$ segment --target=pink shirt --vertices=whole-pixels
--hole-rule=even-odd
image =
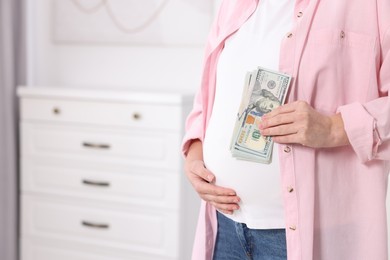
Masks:
[[[390,84],[390,0],[345,0],[297,0],[295,6],[295,24],[281,44],[280,63],[279,70],[292,75],[294,78],[287,101],[305,100],[323,114],[341,113],[351,146],[322,149],[314,149],[297,145],[279,145],[280,165],[286,225],[287,251],[289,260],[378,260],[387,259],[387,233],[385,204],[390,155],[390,102],[388,95]],[[210,34],[206,52],[202,84],[195,98],[193,110],[188,117],[186,125],[186,134],[183,141],[183,153],[186,154],[191,139],[203,140],[206,127],[211,114],[215,91],[216,64],[226,38],[237,30],[255,10],[259,0],[223,0],[219,14]],[[202,201],[193,253],[193,260],[212,260],[217,228],[215,209],[209,204]]]

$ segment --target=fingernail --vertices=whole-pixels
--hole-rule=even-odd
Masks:
[[[229,195],[233,195],[232,196],[236,195],[235,192],[230,192]]]
[[[207,178],[208,181],[212,181],[213,179],[213,175],[208,175]]]

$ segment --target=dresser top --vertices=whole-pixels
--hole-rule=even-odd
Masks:
[[[22,98],[34,98],[57,99],[63,99],[84,100],[97,101],[120,102],[129,102],[136,103],[138,102],[156,104],[183,104],[192,103],[194,94],[188,92],[169,90],[165,91],[159,90],[158,91],[149,89],[144,90],[136,89],[138,90],[125,89],[91,88],[61,87],[28,87],[22,86],[17,89],[18,96]]]

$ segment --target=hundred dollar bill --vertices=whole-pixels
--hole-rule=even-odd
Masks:
[[[271,137],[265,137],[261,135],[259,127],[260,122],[263,115],[270,112],[279,106],[284,103],[291,80],[291,76],[275,71],[259,67],[256,71],[248,72],[245,81],[242,99],[237,115],[236,123],[234,128],[230,147],[232,156],[238,159],[254,161],[264,163],[270,163],[272,159],[273,142]]]

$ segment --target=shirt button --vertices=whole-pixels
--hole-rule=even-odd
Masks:
[[[287,38],[291,38],[293,35],[291,32],[287,34]]]
[[[297,17],[299,18],[303,16],[303,12],[298,12]]]
[[[294,190],[294,188],[292,187],[288,187],[287,189],[289,193],[292,193]]]
[[[291,152],[291,148],[288,146],[287,145],[284,149],[285,154],[286,153],[290,153]]]
[[[297,229],[295,225],[293,225],[289,227],[290,230],[295,231]]]

